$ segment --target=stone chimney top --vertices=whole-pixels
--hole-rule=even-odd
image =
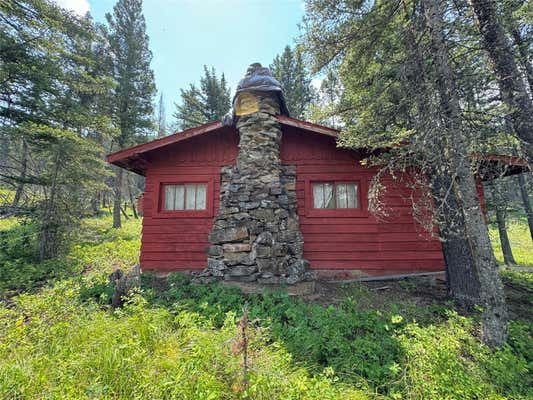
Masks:
[[[269,68],[264,67],[259,63],[252,63],[248,68],[244,77],[238,84],[235,95],[233,99],[233,103],[234,109],[236,101],[241,93],[247,92],[261,94],[270,94],[277,98],[280,108],[280,113],[283,115],[289,116],[289,112],[284,98],[283,89],[279,81],[274,78]]]

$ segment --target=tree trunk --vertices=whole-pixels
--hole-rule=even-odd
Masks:
[[[126,220],[129,220],[129,217],[126,212],[126,203],[124,208],[120,207],[120,210]]]
[[[121,194],[122,188],[123,172],[122,168],[116,168],[116,174],[114,182],[114,190],[113,213],[113,228],[121,228]]]
[[[138,216],[135,203],[135,199],[133,195],[132,189],[132,185],[133,185],[130,179],[129,180],[130,175],[128,175],[128,188],[129,198],[131,205],[132,211],[135,219],[138,219]]]
[[[455,174],[452,188],[458,200],[464,217],[465,239],[472,251],[473,273],[479,282],[481,302],[483,309],[483,339],[489,346],[499,346],[505,342],[507,335],[507,310],[502,286],[496,261],[494,256],[476,188],[476,182],[472,172],[469,159],[467,138],[463,129],[461,112],[453,73],[449,64],[448,51],[443,26],[443,10],[439,0],[423,0],[425,18],[429,31],[436,75],[436,84],[440,101],[442,124],[447,141],[446,156]]]
[[[98,191],[96,191],[94,195],[91,199],[90,201],[92,210],[94,216],[98,216],[101,215],[100,202],[100,192]]]
[[[54,221],[56,193],[57,193],[57,183],[60,165],[60,152],[56,153],[53,178],[50,190],[49,200],[44,202],[45,208],[42,219],[40,232],[39,255],[38,259],[40,263],[57,255],[58,226],[56,221]]]
[[[520,56],[520,63],[525,72],[527,82],[529,86],[530,92],[533,96],[533,68],[532,64],[529,60],[527,46],[529,45],[523,39],[519,30],[515,25],[511,30],[511,35],[515,44],[518,49]]]
[[[464,216],[460,209],[460,205],[454,191],[450,190],[453,184],[447,162],[443,157],[445,150],[445,142],[442,138],[433,136],[431,152],[434,158],[429,161],[430,167],[429,175],[433,200],[436,206],[435,213],[439,227],[439,232],[446,269],[446,279],[448,295],[461,305],[471,307],[481,302],[479,281],[474,274],[472,251],[465,239],[466,233]],[[430,116],[436,112],[431,107],[429,84],[424,63],[424,58],[417,44],[416,31],[417,17],[413,14],[411,23],[406,27],[404,38],[408,56],[407,86],[416,101],[420,118],[416,119],[416,125],[418,130],[429,136],[429,132],[432,128],[431,121],[435,119]],[[421,151],[428,151],[427,147]]]
[[[463,213],[459,211],[461,206],[454,192],[450,191],[447,196],[443,195],[452,187],[452,181],[449,175],[434,173],[432,177],[432,190],[436,205],[440,211],[438,216],[439,222],[439,231],[446,268],[447,289],[449,296],[462,305],[470,307],[480,303],[481,299],[480,290],[480,284],[475,274],[472,250],[465,239],[466,233],[465,221]]]
[[[504,208],[498,206],[496,210],[496,216],[499,235],[502,250],[504,258],[504,263],[507,265],[515,265],[516,263],[513,256],[511,247],[507,232],[506,225],[506,212]]]
[[[530,203],[529,199],[529,195],[526,182],[526,178],[523,174],[519,174],[518,178],[521,195],[524,208],[527,218],[529,227],[530,235],[533,242],[533,212]]]
[[[509,114],[514,130],[523,143],[523,147],[529,162],[533,162],[533,103],[527,91],[516,62],[511,46],[499,21],[494,0],[470,0],[478,25],[484,47],[487,52],[492,63],[494,71],[497,76],[503,100],[509,109]]]
[[[18,183],[16,191],[13,199],[12,206],[14,208],[18,207],[20,201],[23,194],[24,186],[24,181],[26,178],[27,173],[28,151],[28,146],[26,141],[23,137],[22,141],[21,158],[20,182]]]
[[[138,216],[135,204],[135,199],[133,195],[131,190],[131,186],[129,186],[129,195],[132,211],[135,219],[138,219]]]

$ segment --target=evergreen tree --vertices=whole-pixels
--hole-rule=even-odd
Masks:
[[[305,113],[314,97],[314,94],[309,73],[303,62],[302,53],[299,48],[292,49],[287,45],[282,54],[276,56],[270,66],[273,76],[280,82],[283,89],[286,102],[290,115],[295,118],[303,118]]]
[[[174,114],[179,129],[186,129],[207,123],[219,120],[230,110],[231,104],[230,90],[223,73],[219,79],[213,66],[210,70],[204,65],[204,74],[201,78],[199,88],[193,84],[186,90],[181,89],[181,104],[176,104],[176,110]]]
[[[68,243],[69,233],[87,210],[91,194],[105,178],[102,149],[94,138],[110,133],[109,119],[100,114],[100,101],[110,89],[110,78],[100,72],[95,51],[100,45],[102,38],[89,18],[77,18],[48,1],[26,0],[0,2],[0,58],[0,92],[3,100],[0,104],[0,136],[8,145],[3,147],[7,157],[0,159],[0,179],[4,185],[17,189],[11,206],[2,207],[4,211],[32,221],[38,230],[36,256],[41,261],[56,256]]]
[[[433,222],[439,224],[443,245],[450,294],[463,303],[480,305],[485,309],[483,325],[485,342],[497,346],[505,340],[506,310],[502,287],[475,188],[474,168],[468,152],[487,148],[489,134],[507,141],[502,129],[502,115],[497,113],[492,94],[497,90],[470,29],[471,23],[463,9],[445,8],[449,3],[432,0],[416,0],[399,7],[392,0],[366,4],[344,1],[315,0],[308,2],[306,20],[307,24],[306,41],[316,70],[338,64],[344,90],[338,108],[343,116],[344,132],[340,142],[345,146],[380,151],[367,161],[381,167],[370,192],[370,203],[374,205],[374,211],[380,211],[379,192],[381,179],[402,179],[402,172],[410,171],[404,183],[410,185],[415,193],[421,193],[413,205],[413,214],[429,228],[434,224],[427,222],[427,215],[435,216]],[[490,115],[490,120],[478,117]]]
[[[340,102],[342,97],[342,85],[336,71],[334,69],[330,69],[322,81],[318,92],[316,93],[314,101],[311,102],[307,113],[309,121],[319,124],[331,127],[337,129],[341,128],[341,117],[339,113]]]
[[[119,132],[115,139],[116,150],[121,149],[142,142],[146,140],[152,127],[153,104],[152,103],[155,92],[154,74],[150,66],[152,54],[149,48],[149,39],[146,33],[146,26],[144,17],[142,13],[142,0],[119,0],[113,10],[113,14],[105,15],[109,25],[108,36],[113,57],[112,64],[114,77],[117,83],[115,94],[115,123]],[[124,171],[120,168],[114,168],[115,172],[114,189],[113,224],[115,228],[121,227],[121,207],[123,179]]]
[[[525,2],[521,0],[506,0],[502,2],[501,19],[503,26],[509,34],[516,49],[516,58],[524,73],[529,87],[529,91],[533,96],[533,5],[529,2]]]
[[[508,109],[509,118],[512,122],[513,128],[521,142],[523,150],[529,162],[533,164],[533,101],[530,93],[528,93],[513,50],[503,27],[497,5],[493,0],[471,0],[470,3],[475,14],[484,47],[487,53],[497,77],[502,98]],[[524,47],[520,40],[520,36],[514,38],[518,41],[519,49]],[[527,65],[530,63],[526,61],[526,77],[531,68],[530,64],[528,72]]]

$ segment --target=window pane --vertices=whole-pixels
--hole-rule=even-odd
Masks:
[[[324,189],[323,184],[313,184],[313,194],[314,208],[325,208],[324,205]]]
[[[350,208],[358,208],[357,183],[351,183],[346,185],[347,187],[347,203],[348,203],[347,207]]]
[[[337,204],[337,208],[347,208],[347,195],[346,184],[337,184],[336,187]]]
[[[175,190],[175,186],[171,185],[165,185],[164,201],[164,209],[167,210],[173,210],[174,208]]]
[[[197,185],[196,198],[196,209],[201,210],[206,209],[206,193],[207,185],[203,184],[199,184]]]
[[[193,210],[195,209],[196,199],[196,184],[187,184],[186,186],[185,184],[186,190],[186,202],[185,209],[189,210]]]
[[[175,199],[174,210],[183,210],[184,208],[184,186],[182,185],[176,185],[175,188]]]
[[[324,183],[324,208],[335,208],[335,200],[333,188],[333,183]]]

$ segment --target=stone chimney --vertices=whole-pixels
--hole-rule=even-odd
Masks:
[[[280,157],[281,129],[276,117],[281,114],[288,114],[279,82],[274,79],[269,70],[256,63],[250,66],[245,77],[239,84],[234,100],[234,114],[229,123],[235,123],[240,135],[239,150],[235,166],[223,167],[221,173],[221,195],[219,212],[215,219],[209,238],[211,245],[207,248],[208,266],[201,276],[241,282],[256,282],[262,284],[293,284],[305,279],[308,262],[303,259],[303,238],[300,230],[295,189],[296,171],[294,166],[281,165]]]

